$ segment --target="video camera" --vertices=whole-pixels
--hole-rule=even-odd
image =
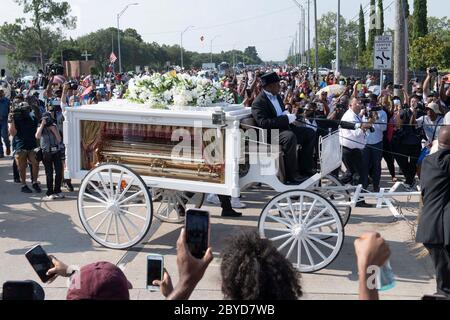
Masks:
[[[64,74],[64,68],[62,65],[58,64],[46,64],[45,67],[45,74],[47,77],[52,76],[59,75],[63,76]]]
[[[29,115],[31,111],[31,107],[28,103],[24,102],[23,102],[16,104],[12,104],[11,108],[10,117],[10,122],[14,121],[15,122],[21,121],[25,119]]]
[[[42,119],[40,120],[45,120],[46,122],[45,126],[48,127],[50,127],[55,124],[55,121],[51,114],[52,113],[47,112],[42,115]]]
[[[68,82],[69,86],[69,90],[72,90],[77,91],[79,86],[77,81],[72,80]]]

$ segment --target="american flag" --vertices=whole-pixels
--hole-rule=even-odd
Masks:
[[[110,56],[110,61],[112,64],[116,62],[117,60],[117,58],[115,54],[114,53],[113,51]]]

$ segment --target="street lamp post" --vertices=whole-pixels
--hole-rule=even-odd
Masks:
[[[213,41],[217,39],[217,38],[221,36],[219,35],[215,36],[211,41],[211,47],[210,45],[211,52],[210,50],[211,54],[211,63],[213,63]]]
[[[128,4],[118,15],[117,13],[117,22],[118,40],[118,45],[119,63],[119,72],[122,73],[122,64],[121,53],[120,34],[120,19],[121,17],[130,6],[135,6],[140,4],[138,3],[130,3],[132,4]]]
[[[336,72],[339,73],[340,73],[340,34],[341,36],[340,25],[341,27],[340,19],[341,13],[340,15],[341,9],[341,4],[340,0],[338,0],[338,6],[337,17],[336,22],[337,20],[337,24],[336,47]]]
[[[185,33],[189,30],[193,28],[194,28],[194,26],[190,26],[188,27],[182,32],[181,33],[181,67],[183,71],[184,67],[184,56],[183,41],[183,37],[184,33]]]

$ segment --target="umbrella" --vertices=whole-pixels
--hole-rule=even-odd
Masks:
[[[331,85],[324,88],[320,90],[317,94],[319,97],[322,93],[323,92],[327,92],[329,96],[330,95],[340,95],[345,92],[346,88],[345,86],[336,84],[338,85]]]

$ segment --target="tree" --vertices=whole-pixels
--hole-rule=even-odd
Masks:
[[[409,56],[411,67],[415,70],[426,70],[427,67],[434,66],[440,69],[450,69],[450,61],[448,58],[450,55],[450,32],[448,31],[445,33],[433,33],[423,37],[414,40],[411,46]]]
[[[319,54],[322,58],[327,57],[332,57],[327,61],[320,61],[322,66],[331,66],[331,60],[335,59],[336,37],[336,24],[337,18],[336,14],[332,12],[328,12],[321,17],[318,21],[318,32]],[[356,66],[358,59],[358,46],[355,46],[355,43],[358,43],[358,23],[354,22],[347,22],[343,16],[341,16],[341,41],[340,45],[341,49],[341,58],[343,66]],[[318,60],[321,60],[320,56]]]
[[[377,30],[376,34],[379,35],[383,35],[384,31],[384,13],[383,0],[378,0],[378,7],[377,26]]]
[[[365,23],[365,19],[362,5],[360,5],[359,22],[358,40],[359,48],[358,53],[358,57],[362,56],[366,50],[366,36]]]
[[[69,17],[70,7],[69,2],[56,2],[52,0],[14,0],[18,5],[23,6],[23,13],[31,15],[31,28],[36,35],[35,42],[34,42],[38,49],[40,57],[41,66],[44,67],[44,60],[46,57],[44,53],[45,47],[49,45],[45,36],[46,34],[45,29],[55,25],[56,24],[61,24],[64,28],[73,29],[76,25],[76,17]]]
[[[53,31],[46,27],[42,28],[41,31],[40,40],[34,28],[30,27],[24,26],[24,19],[18,19],[13,23],[4,23],[0,28],[0,39],[14,49],[8,53],[9,63],[8,67],[15,76],[20,75],[23,70],[23,63],[32,63],[43,64],[36,61],[41,61],[41,57],[50,57],[62,39],[62,34],[58,31]],[[38,43],[41,41],[47,45],[39,48]]]
[[[130,28],[128,28],[123,32],[124,36],[125,37],[129,37],[134,39],[141,43],[143,42],[142,36],[134,29]]]
[[[253,46],[249,46],[244,50],[244,54],[250,61],[251,62],[247,64],[261,64],[262,62],[262,60],[260,58],[256,49],[257,48]]]
[[[410,9],[408,0],[403,0],[403,1],[405,8],[405,17],[408,18],[410,17]]]
[[[371,0],[370,2],[370,6],[369,27],[369,36],[368,40],[367,49],[371,51],[371,53],[374,49],[374,47],[375,37],[377,33],[377,26],[376,7],[375,0]]]
[[[447,17],[440,18],[434,17],[428,17],[428,23],[427,21],[428,27],[428,31],[430,34],[435,33],[439,33],[446,32],[450,31],[450,19]]]
[[[427,15],[427,0],[414,0],[413,27],[413,39],[418,39],[418,38],[426,36],[428,34]]]

